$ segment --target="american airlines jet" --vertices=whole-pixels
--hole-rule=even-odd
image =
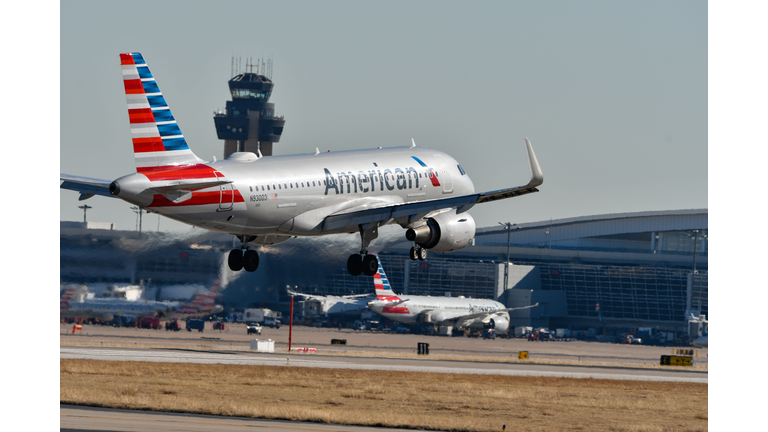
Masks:
[[[120,56],[136,168],[136,172],[111,180],[106,180],[61,174],[62,188],[80,192],[80,201],[96,195],[116,197],[147,210],[193,226],[236,236],[243,244],[229,253],[228,263],[231,270],[255,271],[259,264],[258,254],[249,245],[269,246],[297,237],[358,232],[361,237],[360,251],[348,257],[349,274],[373,276],[378,268],[377,258],[366,250],[382,225],[397,224],[406,230],[406,239],[415,242],[410,254],[412,260],[426,260],[428,251],[449,252],[464,249],[474,240],[476,223],[467,212],[474,205],[536,192],[543,181],[543,175],[529,140],[525,139],[531,178],[527,185],[477,194],[468,175],[454,158],[438,150],[415,146],[372,149],[304,154],[266,157],[249,152],[236,152],[224,160],[204,161],[192,152],[142,55],[138,53],[127,53]],[[234,98],[259,96],[233,93]]]
[[[89,299],[82,301],[74,301],[74,297],[78,292],[78,288],[69,286],[63,291],[60,301],[60,318],[96,318],[106,320],[112,320],[115,316],[150,317],[158,317],[164,319],[178,319],[205,316],[223,311],[223,306],[214,304],[214,299],[218,291],[219,282],[217,279],[209,292],[197,292],[189,302],[185,303],[162,301],[140,301],[120,299]]]
[[[370,309],[389,319],[407,324],[420,323],[432,323],[442,326],[452,326],[456,329],[469,328],[495,328],[498,333],[506,333],[509,327],[509,311],[537,307],[538,303],[528,306],[513,308],[507,308],[501,303],[493,300],[483,299],[470,299],[459,297],[408,296],[394,294],[380,262],[378,270],[373,279],[376,299],[367,303]]]

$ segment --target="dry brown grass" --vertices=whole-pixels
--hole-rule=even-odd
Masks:
[[[288,367],[129,362],[61,359],[60,364],[60,403],[131,409],[140,409],[315,422],[455,431],[499,431],[504,424],[508,431],[544,431],[567,430],[603,431],[707,431],[707,384],[528,377],[317,369]]]

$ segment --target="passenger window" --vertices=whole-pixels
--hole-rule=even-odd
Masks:
[[[267,190],[270,190],[270,186],[268,184],[267,186]]]

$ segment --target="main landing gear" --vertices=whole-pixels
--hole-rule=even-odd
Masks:
[[[410,259],[414,261],[417,260],[425,261],[427,258],[427,254],[428,250],[417,245],[418,246],[411,247],[409,257],[410,255]]]
[[[348,259],[347,266],[349,274],[353,276],[359,276],[361,273],[367,276],[374,276],[378,270],[379,264],[376,256],[367,254],[367,248],[372,240],[378,237],[377,225],[368,224],[364,225],[358,225],[360,231],[362,246],[359,254],[353,254]]]
[[[243,269],[249,272],[253,272],[256,271],[259,265],[259,257],[257,251],[248,249],[248,242],[249,238],[245,236],[240,236],[239,239],[241,240],[242,244],[241,248],[231,250],[228,256],[228,262],[229,268],[233,271],[239,271]]]

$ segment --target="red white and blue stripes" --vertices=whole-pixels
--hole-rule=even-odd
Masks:
[[[153,76],[140,53],[126,53],[120,55],[122,71],[130,122],[137,172],[142,172],[159,168],[198,163],[202,161],[192,153]]]

